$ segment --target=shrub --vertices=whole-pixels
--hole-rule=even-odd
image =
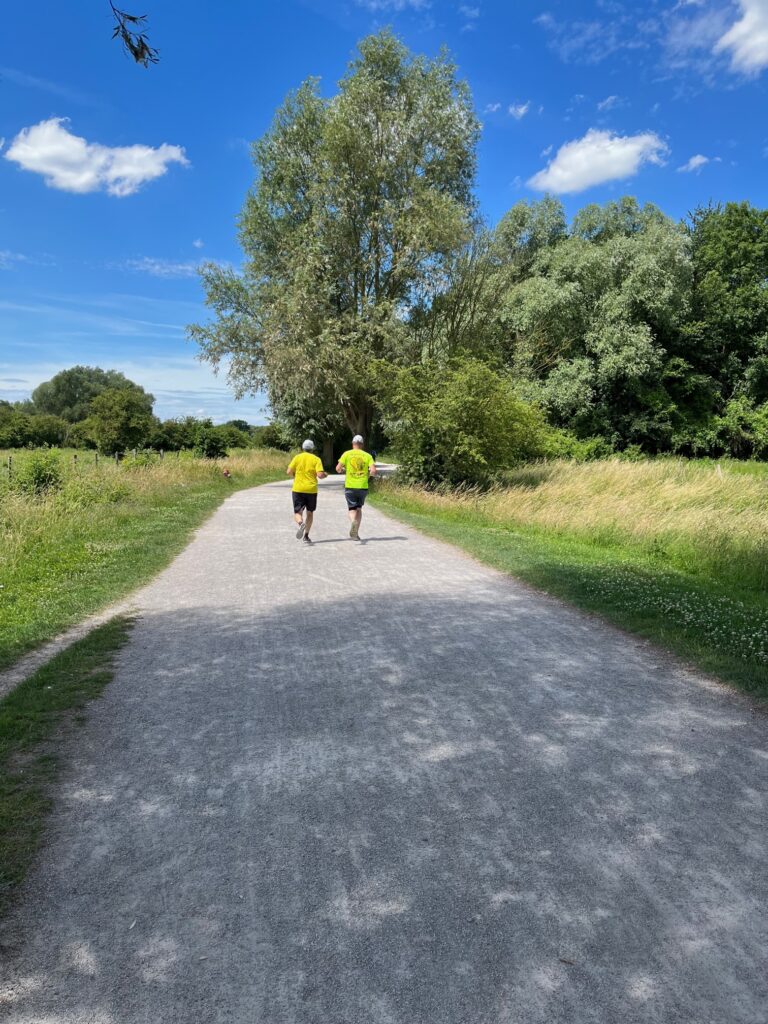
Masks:
[[[553,428],[546,438],[544,455],[548,460],[559,459],[566,459],[578,462],[588,462],[607,458],[614,454],[614,450],[608,440],[600,436],[584,438],[579,438],[567,431]]]
[[[147,405],[147,396],[137,389],[129,388],[105,390],[91,402],[90,433],[103,453],[110,454],[140,447],[152,432],[156,422]]]
[[[260,447],[271,448],[286,451],[290,450],[291,445],[289,440],[279,425],[275,423],[271,423],[267,425],[255,427],[253,431],[254,444]]]
[[[378,391],[385,418],[385,427],[391,436],[404,479],[430,484],[455,484],[488,485],[505,470],[521,462],[545,456],[549,429],[540,410],[518,398],[511,379],[473,358],[445,364],[429,363],[397,370],[382,367]]]
[[[18,490],[27,494],[40,495],[50,491],[61,489],[64,481],[64,474],[61,462],[60,453],[55,449],[32,452],[22,463],[13,479],[13,486]]]
[[[227,445],[224,437],[213,428],[204,428],[199,434],[195,452],[199,457],[211,459],[219,459],[227,456]]]

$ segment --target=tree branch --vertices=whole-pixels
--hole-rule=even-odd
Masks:
[[[133,58],[135,62],[147,68],[151,64],[157,64],[160,58],[158,50],[149,45],[146,34],[143,30],[146,20],[146,15],[137,16],[129,14],[115,7],[114,3],[110,0],[110,6],[116,23],[112,35],[112,39],[119,38],[125,52]]]

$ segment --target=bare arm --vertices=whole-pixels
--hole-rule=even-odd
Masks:
[[[328,476],[327,472],[323,471],[318,471],[317,474],[318,479],[324,479]]]
[[[369,470],[369,475],[374,478],[377,474],[377,468],[375,462],[370,465]]]
[[[295,476],[295,469],[293,469],[289,467],[286,472],[286,475],[293,477]]]
[[[345,469],[341,462],[339,462],[336,467],[336,471],[337,473],[341,473],[345,471]]]

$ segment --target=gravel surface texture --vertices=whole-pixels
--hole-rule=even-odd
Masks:
[[[370,509],[365,509],[359,544],[351,540],[338,479],[323,483],[311,546],[296,541],[288,484],[270,484],[230,497],[167,570],[131,600],[140,613],[112,683],[62,751],[63,768],[44,847],[13,910],[0,927],[0,1021],[22,1024],[761,1024],[768,1021],[767,719],[741,697],[696,675],[648,645],[529,589]]]

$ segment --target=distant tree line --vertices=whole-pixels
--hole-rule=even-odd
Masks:
[[[289,447],[283,433],[276,425],[256,426],[239,419],[215,426],[210,418],[200,419],[190,416],[162,421],[153,414],[154,397],[120,372],[85,366],[76,366],[59,373],[36,388],[29,400],[13,403],[0,401],[0,448],[59,446],[97,449],[106,454],[140,448],[170,451],[196,448],[201,454],[216,457],[235,447]]]
[[[414,54],[386,30],[364,40],[335,97],[322,96],[317,80],[308,80],[279,107],[270,130],[253,146],[257,177],[239,218],[243,271],[209,264],[202,271],[212,321],[189,328],[208,361],[229,364],[229,378],[239,395],[266,389],[278,420],[293,440],[309,433],[329,444],[350,431],[393,442],[407,470],[418,479],[481,480],[512,462],[538,454],[665,453],[768,459],[768,212],[744,202],[696,209],[683,224],[630,197],[582,209],[569,223],[557,198],[518,203],[493,227],[481,222],[473,192],[478,124],[468,89],[445,51],[434,61]]]

